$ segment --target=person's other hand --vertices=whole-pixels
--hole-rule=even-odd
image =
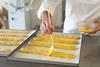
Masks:
[[[100,25],[97,25],[96,28],[97,31],[100,31]]]
[[[96,30],[97,32],[100,31],[100,18],[96,18],[94,22],[96,25]]]
[[[0,23],[0,29],[1,29],[3,25]]]
[[[46,34],[44,33],[51,34],[52,34],[52,33],[54,30],[54,26],[52,22],[52,18],[50,14],[49,15],[48,11],[44,11],[42,14],[41,18],[40,31],[41,33]]]
[[[97,32],[100,31],[100,18],[93,18],[82,22],[83,25],[80,26],[80,32],[83,32],[88,34],[95,34]],[[82,27],[84,27],[82,28]],[[84,29],[83,29],[84,28]],[[86,28],[86,29],[85,28]]]

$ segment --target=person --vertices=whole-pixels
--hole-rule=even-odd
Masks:
[[[8,17],[6,16],[8,15],[7,12],[7,11],[4,4],[1,3],[0,6],[0,29],[4,29],[8,28],[7,21]]]
[[[94,26],[95,29],[93,30],[95,31],[89,32],[86,33],[95,33],[100,30],[100,0],[90,0],[92,1],[88,0],[66,0],[66,6],[65,11],[66,9],[65,17],[64,26],[63,33],[80,33],[79,28],[79,24],[83,23],[88,25],[89,26]],[[53,27],[54,29],[53,24],[53,19],[52,17],[54,13],[57,6],[62,0],[44,0],[41,5],[37,13],[38,17],[41,21],[40,29],[42,33],[52,33],[53,31]]]
[[[3,26],[2,22],[3,23],[2,19],[0,17],[0,28],[1,30]]]
[[[2,19],[3,13],[2,7],[0,5],[0,30],[3,26],[4,20]]]

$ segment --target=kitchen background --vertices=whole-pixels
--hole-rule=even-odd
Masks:
[[[33,7],[31,11],[30,10],[30,14],[26,17],[26,19],[30,17],[30,21],[27,21],[31,23],[27,24],[28,25],[30,26],[28,27],[32,27],[28,29],[33,29],[38,25],[39,25],[41,21],[37,18],[37,12],[39,8],[41,3],[42,3],[43,0],[34,0],[32,7],[33,5]],[[63,28],[64,12],[65,7],[64,6],[65,0],[62,0],[62,1],[57,7],[53,17],[55,26],[58,28],[59,28],[59,30]],[[14,24],[16,27],[17,25],[16,26],[17,22],[19,24],[18,22],[16,21],[12,22],[11,20],[15,19],[13,18],[11,18],[11,14],[9,13],[11,10],[10,8],[9,10],[8,3],[11,1],[15,1],[13,0],[8,0],[10,1],[6,0],[0,0],[0,9],[2,12],[2,5],[8,12],[8,16],[9,14],[8,19],[9,22],[6,22],[6,20],[4,25],[6,26],[3,28],[10,28],[8,27],[12,25],[11,24],[16,22],[16,24]],[[21,15],[16,16],[19,18],[20,16]],[[20,24],[21,25],[19,26],[23,26],[23,24]],[[63,15],[63,16],[62,17],[62,15]],[[9,16],[10,16],[10,17],[9,18]],[[13,27],[14,27],[15,26],[13,26]]]

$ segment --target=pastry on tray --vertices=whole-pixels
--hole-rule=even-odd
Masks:
[[[80,29],[80,32],[88,33],[95,32],[95,29],[90,28],[86,27],[80,27],[79,31]]]
[[[1,28],[0,33],[4,32],[2,33],[16,33],[25,34],[29,33],[29,31],[21,30],[10,30],[6,29],[2,29]]]
[[[0,30],[0,33],[6,34],[4,33],[9,34],[20,34],[25,35],[29,33],[30,32],[18,32],[14,31],[6,32],[8,31],[3,31],[1,32]]]
[[[54,43],[53,46],[54,44],[54,48],[67,50],[77,50],[77,47],[74,45],[64,45],[60,43]],[[51,47],[52,46],[51,42],[47,42],[49,43],[45,42],[35,41],[32,41],[28,42],[28,45],[32,46],[43,47]]]
[[[24,38],[22,37],[0,37],[0,41],[16,41],[20,42],[24,40]]]
[[[3,37],[25,37],[26,35],[13,33],[0,33],[0,36]]]
[[[0,45],[5,46],[17,46],[21,44],[17,41],[9,41],[11,42],[7,41],[0,41]]]
[[[53,33],[52,35],[54,38],[67,39],[73,39],[77,40],[81,38],[80,37],[79,35],[66,35]],[[37,34],[37,36],[42,37],[50,37],[50,35],[48,34]]]
[[[59,43],[72,44],[78,44],[78,41],[71,39],[73,40],[69,39],[56,39],[54,37],[51,41],[51,38],[39,37],[35,37],[34,36],[33,41],[38,41],[51,42],[53,40],[54,43]]]
[[[42,50],[36,49],[26,48],[22,48],[21,47],[20,52],[27,53],[36,54],[40,55],[44,55],[48,56],[49,53],[49,50]],[[52,51],[50,55],[49,56],[58,57],[70,59],[74,59],[76,57],[75,54],[68,53],[55,51]]]

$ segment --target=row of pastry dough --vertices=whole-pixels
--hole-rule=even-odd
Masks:
[[[78,44],[78,41],[73,39],[62,39],[58,38],[60,39],[56,38],[53,38],[54,43],[59,43],[72,44]],[[33,41],[42,41],[47,42],[51,42],[51,39],[50,38],[40,37],[35,37],[34,36]]]
[[[18,46],[20,43],[21,42],[15,41],[0,41],[0,45],[5,46]]]
[[[27,35],[19,34],[14,33],[16,34],[12,33],[0,33],[0,36],[5,37],[25,37]]]
[[[41,55],[45,55],[48,56],[49,51],[50,50],[44,50],[34,49],[26,48],[22,48],[21,47],[20,52],[27,53],[29,53]],[[55,51],[52,51],[50,55],[49,56],[58,57],[70,59],[73,59],[77,56],[74,54],[68,53]]]
[[[54,48],[67,50],[77,50],[77,49],[76,45],[70,45],[59,43],[54,43]],[[29,47],[30,46],[43,47],[51,47],[51,43],[49,42],[45,42],[35,41],[32,41],[28,42]]]
[[[53,33],[52,36],[55,38],[66,39],[70,39],[79,40],[80,38],[80,36],[78,35],[66,35]],[[37,34],[37,37],[44,37],[49,38],[51,36],[48,34]]]
[[[20,42],[24,40],[26,38],[22,37],[0,37],[0,41],[16,41]]]

